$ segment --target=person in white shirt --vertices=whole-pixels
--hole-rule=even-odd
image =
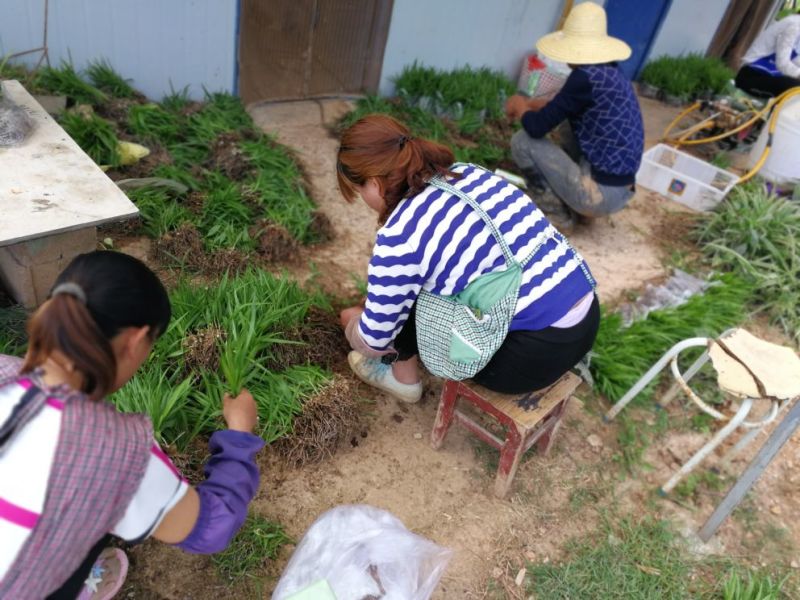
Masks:
[[[777,96],[789,89],[800,86],[800,23],[800,14],[793,14],[770,25],[757,37],[743,58],[743,65],[736,77],[736,85],[745,92],[758,96]]]

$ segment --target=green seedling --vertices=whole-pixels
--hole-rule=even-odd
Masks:
[[[130,108],[128,116],[128,127],[131,132],[145,140],[158,142],[165,146],[176,143],[182,134],[183,123],[179,117],[156,104],[135,105]]]
[[[168,189],[160,188],[145,187],[128,191],[128,195],[140,211],[140,216],[145,232],[152,237],[157,238],[171,231],[178,229],[183,223],[192,222],[193,215],[173,197]]]
[[[623,326],[621,317],[617,314],[604,313],[592,353],[591,368],[597,390],[612,401],[616,401],[674,344],[690,337],[703,336],[714,337],[727,329],[743,322],[748,314],[745,307],[753,292],[752,286],[741,278],[730,274],[724,274],[715,279],[716,283],[708,288],[704,294],[694,296],[681,306],[653,311],[627,328]],[[634,403],[652,403],[652,392],[658,382],[658,378],[635,399]]]
[[[755,290],[754,298],[760,310],[767,311],[778,325],[796,341],[800,341],[800,288],[796,283],[800,274],[800,206],[793,202],[769,195],[761,184],[756,182],[734,189],[726,200],[716,210],[701,221],[694,236],[702,246],[704,257],[712,267],[731,271],[748,282]]]
[[[76,104],[87,104],[94,105],[101,104],[109,98],[105,93],[83,80],[70,62],[62,61],[60,68],[44,67],[38,70],[34,78],[34,83],[37,87],[50,93],[66,96],[74,100]]]
[[[86,70],[88,76],[96,88],[116,98],[132,98],[136,96],[136,92],[129,82],[132,81],[125,79],[115,71],[107,60],[93,61]]]
[[[94,114],[85,115],[75,112],[64,112],[60,118],[60,123],[63,128],[84,151],[93,160],[99,165],[118,166],[120,161],[119,144],[113,125],[108,121]]]

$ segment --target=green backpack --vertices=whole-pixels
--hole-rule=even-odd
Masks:
[[[502,250],[508,268],[480,276],[459,293],[452,296],[441,296],[422,289],[416,301],[416,326],[419,354],[425,366],[432,374],[454,380],[468,379],[485,367],[507,336],[510,324],[514,316],[524,267],[534,257],[545,242],[551,239],[566,240],[552,225],[548,225],[532,252],[520,262],[516,260],[504,238],[490,217],[475,200],[437,176],[428,182],[439,189],[451,193],[470,205],[490,228]],[[594,282],[580,255],[576,254],[582,269],[594,288]]]

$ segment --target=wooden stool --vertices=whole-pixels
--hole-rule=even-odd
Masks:
[[[549,452],[569,399],[581,382],[581,378],[569,371],[550,387],[525,394],[513,395],[498,394],[472,382],[446,380],[441,396],[435,423],[431,435],[431,442],[434,450],[441,447],[454,418],[476,436],[501,452],[495,485],[495,496],[503,498],[508,494],[522,456],[533,444],[537,444],[540,451],[545,455]],[[494,417],[507,428],[506,440],[502,440],[456,408],[459,397],[466,400],[482,411]],[[521,398],[533,407],[528,410],[521,408],[517,403]]]

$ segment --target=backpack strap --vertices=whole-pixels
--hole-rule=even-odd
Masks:
[[[468,204],[480,217],[490,229],[494,238],[500,246],[507,264],[514,265],[518,263],[504,238],[491,218],[479,204],[465,193],[447,182],[441,176],[436,176],[428,180],[430,184],[457,197]]]

